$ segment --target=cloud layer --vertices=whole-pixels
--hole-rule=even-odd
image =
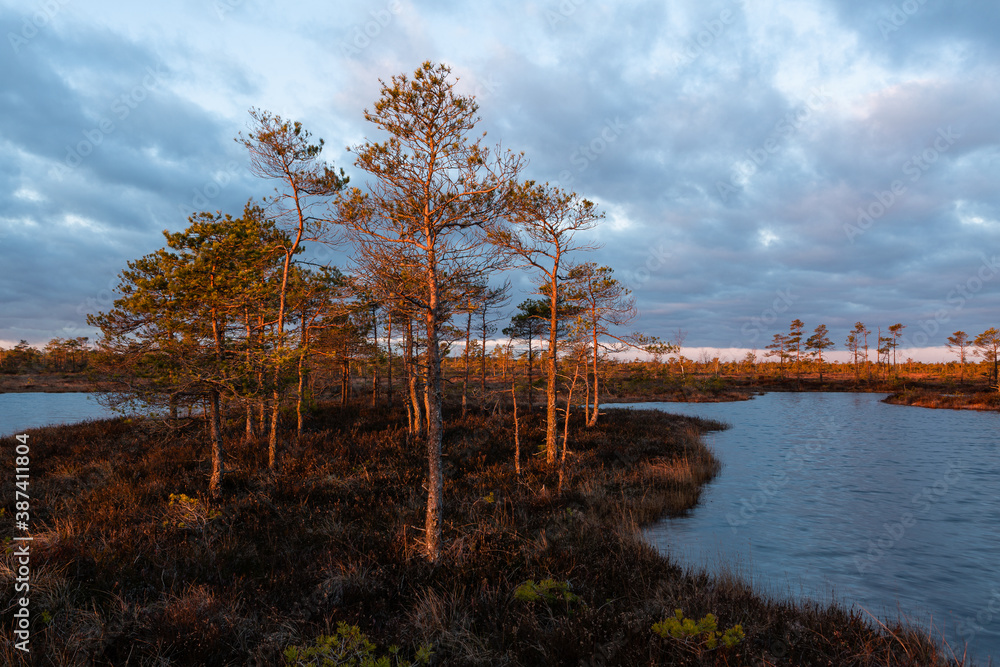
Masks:
[[[298,120],[327,141],[327,158],[353,172],[347,148],[371,133],[361,114],[377,97],[379,82],[430,60],[451,64],[464,92],[476,94],[488,136],[529,157],[528,178],[560,184],[600,203],[608,219],[592,236],[604,247],[587,259],[610,265],[635,292],[642,315],[637,327],[666,338],[682,328],[689,346],[760,350],[796,316],[810,329],[825,322],[839,346],[857,320],[874,327],[904,322],[909,346],[935,348],[956,328],[974,335],[999,323],[1000,200],[1000,55],[993,31],[1000,7],[942,0],[757,2],[598,3],[591,0],[478,5],[440,3],[432,9],[399,0],[336,7],[308,1],[293,15],[269,3],[240,0],[182,3],[183,10],[47,1],[25,6],[3,1],[3,84],[0,105],[0,341],[42,343],[53,336],[91,335],[84,314],[110,306],[115,277],[128,261],[162,246],[161,230],[181,230],[194,210],[240,211],[246,199],[267,194],[271,186],[249,176],[246,157],[231,139],[246,126],[248,108],[255,105]]]

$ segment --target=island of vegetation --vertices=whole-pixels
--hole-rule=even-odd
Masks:
[[[569,459],[559,491],[560,471],[544,462],[544,413],[521,411],[516,435],[510,409],[446,407],[444,438],[445,507],[440,555],[434,562],[426,558],[421,519],[425,506],[426,461],[417,440],[409,435],[404,411],[362,401],[318,405],[309,412],[309,427],[285,453],[280,474],[267,470],[266,440],[241,438],[242,424],[230,421],[223,431],[230,440],[227,474],[219,495],[209,494],[210,449],[203,419],[179,417],[175,422],[121,419],[31,431],[34,522],[32,553],[33,664],[56,665],[322,665],[319,655],[357,666],[382,657],[391,665],[638,665],[915,665],[958,664],[921,631],[901,626],[880,627],[859,610],[767,599],[737,578],[683,571],[641,538],[643,524],[689,511],[719,466],[698,435],[721,425],[655,412],[610,409],[589,429],[580,414],[570,414]],[[2,573],[8,597],[13,597],[14,561],[8,541]],[[702,629],[664,626],[679,611]],[[5,664],[22,664],[9,640],[3,646]],[[513,460],[517,438],[524,448],[519,474]],[[14,534],[10,513],[0,518],[3,534]],[[1,493],[13,498],[13,481],[5,477]],[[12,627],[11,611],[4,613],[4,633]]]
[[[848,368],[824,362],[825,330],[803,341],[801,321],[774,342],[774,361],[683,358],[680,345],[637,332],[617,333],[635,318],[634,300],[609,268],[579,259],[591,246],[580,235],[602,219],[595,204],[558,188],[522,180],[523,156],[486,147],[474,131],[476,100],[458,93],[447,67],[426,62],[411,76],[393,76],[366,117],[387,139],[353,147],[365,187],[350,188],[346,174],[320,160],[321,147],[301,125],[254,108],[248,133],[239,135],[256,174],[278,186],[273,198],[247,204],[241,216],[201,211],[183,232],[165,232],[166,247],[129,263],[111,308],[88,317],[101,339],[56,339],[42,351],[23,343],[0,357],[6,391],[71,386],[84,372],[113,407],[142,405],[152,414],[31,431],[31,657],[32,664],[171,665],[890,665],[962,664],[924,632],[831,605],[767,599],[735,577],[683,571],[642,539],[641,526],[689,511],[720,466],[699,436],[725,425],[659,413],[608,408],[607,402],[638,399],[736,400],[774,389],[878,388],[904,380],[897,363],[860,361],[861,337]],[[513,267],[533,276],[535,290],[502,330],[509,343],[486,350],[509,290],[497,277]],[[306,258],[305,248],[337,243],[352,259],[345,271]],[[0,574],[12,600],[19,566],[8,538]],[[27,660],[9,640],[2,653],[8,665]],[[14,513],[0,512],[0,530],[15,535]],[[3,612],[4,635],[11,640],[13,604]],[[630,363],[607,356],[627,349],[641,356]],[[4,477],[0,492],[14,498],[14,477]]]

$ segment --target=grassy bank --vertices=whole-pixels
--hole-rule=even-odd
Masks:
[[[266,447],[257,443],[232,445],[225,496],[217,501],[207,498],[208,454],[200,426],[168,432],[147,423],[116,420],[31,432],[32,555],[31,560],[32,660],[40,665],[281,665],[285,649],[314,645],[318,636],[336,634],[339,623],[357,627],[374,645],[375,656],[400,646],[398,664],[410,664],[431,650],[430,664],[531,665],[925,665],[945,662],[927,640],[907,628],[875,629],[859,611],[769,601],[736,580],[683,572],[639,538],[638,526],[664,515],[688,512],[719,465],[698,437],[702,431],[719,425],[657,413],[610,410],[592,430],[573,423],[567,491],[555,495],[556,475],[534,456],[526,456],[520,478],[512,470],[513,433],[507,415],[450,418],[446,436],[446,554],[433,566],[419,555],[425,461],[420,442],[410,441],[395,415],[350,407],[325,409],[315,416],[314,430],[288,452],[281,475],[266,476]],[[677,610],[695,621],[713,613],[720,631],[740,624],[746,637],[735,646],[710,648],[706,631],[685,639],[655,634],[651,627]],[[15,665],[21,656],[11,648],[15,561],[8,541],[0,570],[4,596],[2,662]],[[545,441],[539,417],[521,423],[522,447]],[[15,534],[10,500],[0,520],[0,535]],[[13,472],[0,479],[3,498],[14,499]],[[8,454],[16,443],[5,438],[2,447]]]
[[[838,377],[827,377],[822,380],[815,376],[801,378],[768,376],[700,376],[692,375],[651,378],[641,376],[618,378],[607,383],[608,395],[603,399],[606,404],[629,402],[652,401],[715,402],[749,400],[758,395],[770,392],[857,392],[890,394],[884,401],[888,403],[933,408],[988,410],[1000,410],[1000,394],[983,379],[965,384],[924,378],[914,380],[895,378],[868,381],[844,374]]]
[[[945,393],[938,390],[922,389],[917,388],[893,393],[883,401],[891,404],[943,409],[962,409],[994,411],[1000,410],[1000,392],[994,391],[980,391],[972,390],[963,392]]]
[[[650,376],[639,373],[608,379],[605,384],[607,394],[605,402],[667,401],[700,402],[720,402],[749,400],[758,395],[769,392],[889,392],[901,389],[904,385],[901,380],[883,381],[873,381],[859,380],[852,375],[828,376],[821,380],[816,375],[799,377],[757,374],[727,375],[702,375],[690,373],[685,375]]]
[[[36,392],[55,393],[78,392],[90,392],[99,391],[102,387],[85,373],[78,372],[76,373],[34,373],[12,374],[0,374],[0,393],[21,393]]]
[[[760,392],[757,388],[737,383],[734,379],[720,376],[708,376],[702,377],[691,374],[685,376],[675,375],[664,377],[655,377],[639,373],[630,376],[618,377],[605,381],[603,403],[641,402],[646,401],[683,402],[724,402],[750,400]]]

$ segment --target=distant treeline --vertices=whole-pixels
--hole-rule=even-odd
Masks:
[[[16,373],[43,372],[77,373],[87,369],[89,361],[94,352],[88,341],[88,337],[66,338],[53,338],[41,349],[32,346],[23,339],[14,347],[6,349],[0,346],[0,372],[9,374]]]
[[[899,322],[883,329],[879,326],[873,330],[859,320],[848,334],[844,345],[850,356],[849,364],[856,378],[870,380],[874,377],[886,379],[898,374],[900,361],[896,354],[906,326]],[[817,370],[822,380],[822,372],[827,366],[823,359],[823,352],[834,348],[835,344],[829,337],[826,325],[818,325],[811,336],[806,337],[803,321],[796,319],[791,322],[788,334],[775,333],[765,356],[774,358],[782,375],[787,368],[799,376],[809,365]],[[992,327],[972,338],[964,331],[956,331],[947,338],[946,346],[955,356],[960,379],[964,381],[966,368],[975,356],[981,359],[991,381],[996,385],[998,374],[998,352],[1000,348],[1000,330]],[[911,358],[904,361],[909,369],[915,365]],[[748,358],[755,355],[750,353],[747,360],[751,366],[755,360]],[[948,364],[938,364],[941,369],[948,369]]]

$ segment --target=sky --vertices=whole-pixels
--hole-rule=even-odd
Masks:
[[[348,148],[377,135],[362,113],[377,100],[381,80],[412,72],[424,61],[449,64],[460,92],[476,95],[487,139],[528,157],[524,177],[557,185],[598,203],[606,218],[587,238],[602,248],[577,259],[609,265],[634,294],[640,315],[631,328],[672,341],[683,330],[686,350],[730,358],[764,347],[798,317],[808,332],[825,323],[842,356],[847,333],[859,320],[873,330],[904,323],[903,349],[915,359],[942,360],[947,336],[959,329],[973,337],[1000,321],[1000,4],[967,0],[678,0],[669,3],[580,0],[490,3],[381,1],[357,3],[305,1],[289,5],[261,0],[194,0],[146,4],[72,0],[0,1],[0,346],[96,334],[85,314],[109,309],[125,262],[164,247],[163,230],[180,231],[196,210],[241,213],[246,200],[269,194],[274,186],[249,174],[246,150],[234,141],[255,106],[297,121],[325,142],[324,157],[363,185]],[[517,272],[515,304],[529,287],[526,272]],[[343,265],[343,256],[321,247],[313,255]]]

